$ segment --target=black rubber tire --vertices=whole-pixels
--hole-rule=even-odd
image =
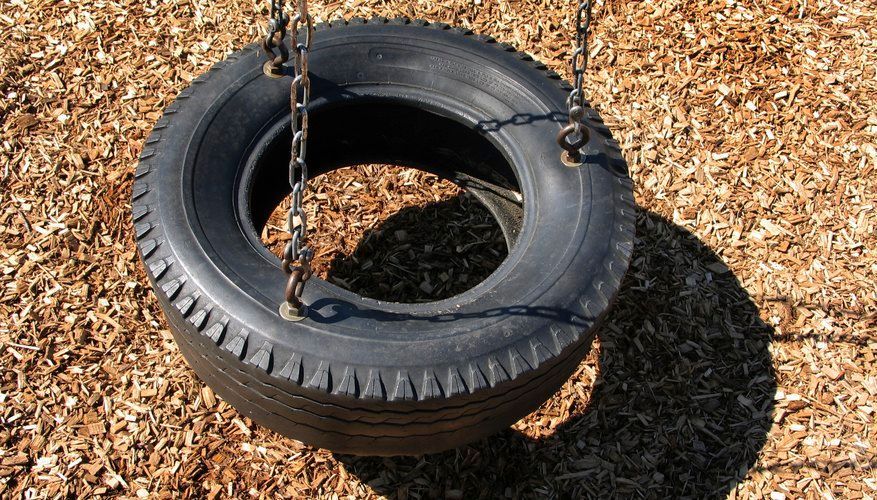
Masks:
[[[467,31],[421,21],[375,19],[319,25],[310,59],[313,85],[309,163],[320,167],[313,175],[346,164],[382,161],[432,170],[474,190],[502,222],[512,244],[507,260],[485,281],[459,296],[426,304],[395,304],[366,299],[318,279],[310,280],[304,298],[311,305],[308,319],[292,324],[277,316],[285,278],[277,260],[259,244],[257,228],[287,191],[284,153],[288,156],[288,79],[270,79],[262,74],[263,55],[253,46],[234,54],[194,81],[166,110],[143,147],[133,189],[133,215],[138,249],[180,350],[196,372],[219,395],[257,423],[304,442],[343,453],[374,455],[415,455],[453,448],[501,430],[536,408],[560,387],[590,348],[595,330],[617,293],[632,250],[635,212],[632,187],[618,146],[595,111],[588,108],[584,122],[591,132],[581,168],[564,167],[554,138],[565,121],[565,100],[569,87],[544,66],[502,44]]]

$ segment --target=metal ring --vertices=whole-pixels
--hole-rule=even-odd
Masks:
[[[568,152],[573,155],[578,154],[580,149],[589,141],[589,133],[587,128],[574,123],[566,126],[562,129],[557,136],[557,142],[559,146]],[[576,132],[577,127],[580,130],[579,138],[574,142],[569,142],[568,137]]]

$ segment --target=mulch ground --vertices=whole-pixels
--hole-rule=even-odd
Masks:
[[[592,497],[665,497],[874,498],[877,494],[875,403],[877,396],[877,278],[875,198],[877,155],[877,13],[867,0],[625,2],[608,0],[596,6],[587,94],[611,127],[630,165],[640,209],[633,262],[617,304],[593,351],[559,392],[535,412],[498,436],[446,453],[415,458],[353,458],[316,450],[255,425],[219,399],[195,377],[178,352],[137,258],[129,214],[132,174],[144,140],[163,107],[200,72],[261,33],[268,2],[146,1],[64,2],[4,0],[0,5],[0,236],[0,496],[35,497],[113,495],[395,497],[399,498]],[[316,238],[322,275],[369,295],[424,300],[452,294],[480,280],[504,256],[503,240],[482,208],[447,184],[420,174],[371,165],[320,180]],[[351,0],[311,6],[319,19],[379,15],[419,17],[468,27],[524,49],[566,76],[573,7],[562,2],[493,0],[421,2]],[[448,226],[426,242],[416,231],[420,220],[440,221]],[[269,245],[278,245],[278,233],[269,227],[264,236]],[[400,290],[374,284],[404,281]],[[459,232],[470,225],[479,226],[474,236]]]
[[[451,182],[420,170],[386,165],[361,165],[339,169],[317,177],[311,183],[304,207],[311,220],[317,220],[317,230],[310,240],[315,252],[312,264],[315,275],[366,297],[393,302],[424,302],[444,299],[468,290],[488,277],[501,263],[508,253],[504,235],[496,221],[486,208]],[[262,232],[262,241],[277,257],[282,257],[286,242],[291,239],[286,229],[289,202],[287,198],[274,212]]]

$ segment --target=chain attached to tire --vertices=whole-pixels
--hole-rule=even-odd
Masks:
[[[267,60],[262,68],[265,74],[275,78],[279,78],[283,76],[283,64],[287,62],[289,58],[289,52],[284,40],[287,32],[287,26],[289,22],[289,18],[283,11],[282,4],[282,0],[271,0],[270,15],[269,21],[267,27],[267,34],[262,43],[262,47],[267,56]]]
[[[310,100],[310,83],[308,65],[308,56],[311,48],[313,35],[313,21],[308,12],[307,0],[297,0],[297,13],[292,18],[290,27],[291,47],[294,52],[293,75],[290,92],[292,135],[289,169],[289,181],[291,188],[291,205],[287,215],[287,228],[291,239],[284,249],[281,268],[289,275],[285,290],[285,301],[281,304],[279,312],[282,317],[290,321],[298,321],[306,317],[307,309],[301,298],[307,281],[312,276],[311,261],[314,254],[313,249],[307,246],[308,232],[307,216],[302,206],[304,195],[307,190],[308,172],[306,161],[308,130],[308,107]],[[289,52],[283,42],[289,17],[283,13],[282,0],[272,0],[268,34],[263,45],[269,59],[265,64],[265,71],[269,76],[278,77],[284,74],[283,63],[288,60]],[[303,28],[304,38],[299,37],[299,28]]]
[[[568,112],[568,124],[560,132],[557,137],[557,142],[565,151],[562,158],[567,165],[581,165],[580,149],[589,141],[589,133],[587,128],[583,126],[582,121],[585,113],[583,91],[584,75],[587,69],[589,56],[588,39],[590,28],[592,5],[592,0],[587,0],[579,4],[576,15],[576,45],[572,53],[572,69],[574,77],[574,83],[573,88],[567,100]]]

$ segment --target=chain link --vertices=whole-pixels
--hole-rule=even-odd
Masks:
[[[308,66],[308,56],[311,48],[314,29],[312,17],[308,13],[307,0],[297,0],[297,9],[291,20],[289,30],[294,58],[292,66],[293,78],[290,88],[291,129],[292,135],[289,168],[289,182],[291,189],[291,203],[286,224],[290,239],[284,249],[282,260],[282,267],[288,278],[285,290],[285,301],[280,308],[280,315],[291,321],[303,319],[306,315],[306,308],[301,298],[307,281],[312,276],[311,261],[315,252],[307,245],[308,233],[308,219],[302,203],[308,187],[307,147],[308,133],[308,109],[311,85]],[[265,62],[265,72],[270,76],[280,77],[284,74],[283,64],[289,60],[289,51],[283,42],[290,18],[284,13],[281,0],[272,0],[268,34],[262,45],[269,59]]]
[[[588,37],[590,29],[592,6],[592,0],[587,0],[579,4],[576,14],[576,33],[575,46],[572,53],[573,88],[567,100],[568,114],[568,125],[564,127],[558,135],[557,142],[566,152],[569,160],[574,163],[580,162],[580,149],[589,141],[589,134],[587,128],[583,126],[582,121],[584,114],[584,97],[583,90],[585,73],[587,69],[589,53],[588,44]]]

